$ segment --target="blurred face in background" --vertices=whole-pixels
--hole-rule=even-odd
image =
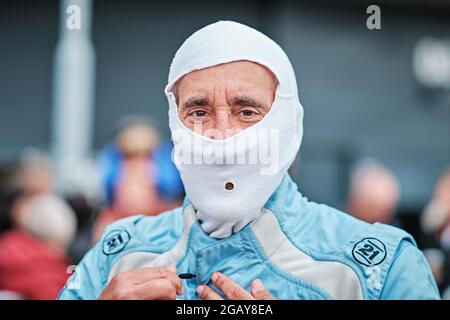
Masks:
[[[379,165],[368,164],[363,166],[357,170],[352,179],[348,207],[348,211],[356,217],[367,222],[373,223],[375,222],[390,223],[395,211],[400,195],[400,188],[396,177],[386,169]]]
[[[137,214],[155,215],[174,207],[179,203],[174,201],[170,202],[164,200],[158,192],[156,185],[157,173],[159,169],[156,162],[152,159],[152,155],[156,147],[160,142],[161,138],[157,128],[147,123],[133,123],[123,128],[116,138],[116,143],[124,157],[120,179],[115,188],[115,196],[112,206],[114,211],[126,216]]]
[[[129,158],[124,161],[122,177],[120,182],[116,187],[114,208],[123,215],[144,214],[156,214],[158,210],[156,207],[159,204],[160,200],[157,195],[153,182],[151,180],[152,176],[149,172],[149,162],[147,157],[138,157],[134,158]]]
[[[239,61],[207,68],[191,72],[180,79],[175,86],[174,90],[177,101],[180,119],[187,128],[213,139],[225,139],[260,121],[269,111],[274,100],[277,82],[272,72],[259,64],[247,61]]]
[[[151,163],[149,158],[153,150],[160,140],[160,136],[156,129],[149,125],[144,123],[135,123],[127,126],[120,132],[116,138],[116,143],[124,156],[121,178],[116,188],[115,193],[114,209],[124,215],[143,214],[155,214],[159,212],[157,207],[160,202],[155,189],[154,184]]]

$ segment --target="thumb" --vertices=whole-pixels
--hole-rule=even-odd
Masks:
[[[275,300],[275,299],[270,293],[267,288],[263,285],[262,281],[258,279],[255,279],[252,283],[251,288],[251,292],[255,299],[260,300]]]

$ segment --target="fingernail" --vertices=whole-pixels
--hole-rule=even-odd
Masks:
[[[196,290],[198,295],[201,295],[204,290],[204,288],[201,284],[200,286],[198,286]]]
[[[260,279],[256,279],[255,281],[254,279],[253,285],[253,289],[256,291],[260,291],[265,289],[265,288],[261,280]]]
[[[218,278],[218,274],[217,273],[213,273],[211,277],[211,279],[214,283]]]

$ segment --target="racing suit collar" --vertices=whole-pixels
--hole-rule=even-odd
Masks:
[[[258,261],[263,264],[266,257],[261,255],[261,245],[254,235],[253,225],[260,224],[266,225],[266,228],[273,229],[266,223],[274,223],[287,228],[292,224],[291,215],[296,215],[300,214],[299,210],[285,210],[289,206],[293,206],[292,199],[298,196],[297,186],[287,173],[281,183],[265,205],[260,216],[239,231],[225,238],[220,239],[211,237],[202,229],[194,207],[190,202],[188,198],[185,198],[182,211],[184,224],[182,237],[184,244],[179,243],[181,251],[189,250],[194,253],[196,268],[188,271],[197,275],[196,285],[203,284],[212,285],[209,283],[211,275],[214,271],[220,270],[229,274],[233,275],[235,281],[242,281],[246,278],[245,271],[248,267],[245,261]],[[229,256],[238,256],[241,263],[231,266],[227,265],[226,261]],[[273,243],[285,239],[281,234],[268,235]],[[269,221],[261,218],[269,210],[276,219]],[[273,246],[279,246],[274,243]]]
[[[294,198],[298,197],[298,193],[299,193],[297,185],[292,179],[288,173],[286,173],[281,182],[264,206],[263,210],[266,209],[274,213],[280,225],[284,225],[286,221],[290,220],[291,216],[299,214],[298,210],[293,211],[285,209],[290,207]],[[196,211],[188,197],[185,197],[182,207],[183,207],[183,225],[184,223],[183,233],[191,233],[192,226],[196,224],[200,225],[201,221],[200,222],[197,216]],[[221,240],[211,237],[200,228],[200,230],[194,235],[185,235],[192,239],[203,239],[199,243],[210,244],[216,243]],[[259,217],[240,231],[224,239],[232,238],[240,233],[250,225],[259,221]],[[303,201],[307,202],[306,198],[302,197]]]

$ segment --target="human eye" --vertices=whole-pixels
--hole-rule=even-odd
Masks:
[[[199,109],[197,110],[191,110],[193,111],[189,112],[188,117],[193,121],[203,121],[208,119],[209,117],[209,113],[205,110]]]
[[[245,122],[255,122],[260,120],[261,116],[260,117],[260,112],[257,111],[252,108],[246,108],[237,112],[236,115],[239,120]]]
[[[239,113],[244,117],[251,117],[256,115],[257,113],[255,111],[251,110],[243,110]]]

